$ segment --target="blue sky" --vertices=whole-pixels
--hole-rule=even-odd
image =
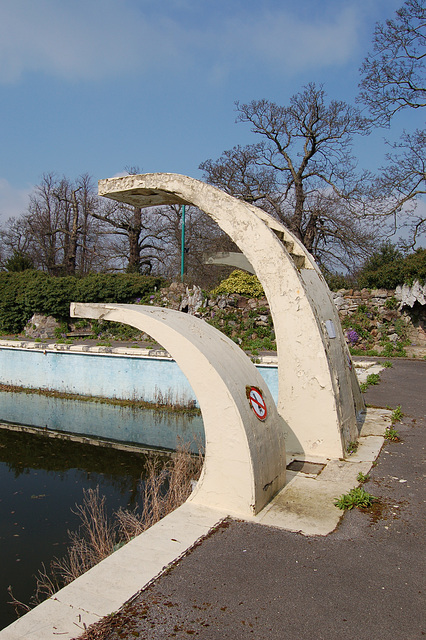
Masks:
[[[26,210],[28,195],[44,173],[53,172],[72,178],[87,172],[97,180],[122,173],[126,166],[137,166],[144,172],[176,172],[200,178],[199,163],[209,158],[215,159],[226,149],[255,140],[247,125],[235,123],[235,102],[266,98],[283,105],[308,82],[323,83],[328,97],[353,102],[357,93],[360,64],[370,48],[375,22],[392,17],[404,0],[139,0],[0,0],[0,223]],[[404,126],[412,130],[415,114],[407,113],[395,119],[392,132],[381,130],[356,144],[360,167],[375,170],[383,161],[385,150],[383,138],[398,134]]]

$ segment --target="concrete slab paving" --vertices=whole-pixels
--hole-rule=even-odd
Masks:
[[[372,408],[370,406],[361,429],[360,436],[383,436],[383,424],[387,427],[391,425],[391,420],[392,410]]]

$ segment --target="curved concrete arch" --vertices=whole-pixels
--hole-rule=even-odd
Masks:
[[[230,515],[252,516],[259,512],[284,485],[286,468],[285,444],[283,419],[279,416],[272,397],[262,377],[250,360],[236,344],[217,330],[198,318],[169,309],[129,304],[95,304],[71,303],[71,316],[123,322],[148,333],[166,348],[185,374],[197,397],[203,416],[206,444],[205,460],[202,475],[190,499],[196,503],[228,511]],[[266,420],[260,421],[256,416],[246,395],[251,386],[261,390],[267,409]]]
[[[328,457],[340,457],[345,454],[347,444],[358,437],[357,412],[363,410],[363,403],[334,306],[327,288],[312,258],[297,239],[266,213],[211,186],[189,177],[176,174],[160,173],[127,176],[99,181],[99,194],[118,201],[143,207],[165,204],[193,204],[210,216],[234,241],[253,267],[263,287],[271,309],[276,334],[279,374],[279,390],[278,411],[285,421],[287,452],[296,455]]]

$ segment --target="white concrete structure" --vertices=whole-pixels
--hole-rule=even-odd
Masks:
[[[166,204],[194,204],[218,223],[237,245],[253,268],[263,287],[271,309],[277,342],[279,377],[279,394],[278,411],[285,421],[287,453],[310,458],[325,456],[331,458],[344,457],[348,442],[357,440],[360,426],[356,421],[365,408],[350,357],[343,336],[337,312],[326,284],[312,257],[295,237],[282,225],[262,210],[241,201],[209,185],[185,176],[162,173],[126,176],[99,181],[99,194],[127,204],[145,207]]]
[[[93,318],[126,323],[147,332],[166,348],[187,377],[197,397],[203,418],[206,443],[205,460],[202,475],[190,499],[194,503],[224,510],[231,515],[249,517],[259,512],[285,484],[286,461],[284,436],[285,430],[284,421],[279,415],[272,397],[261,375],[247,356],[235,343],[213,327],[193,316],[169,309],[137,305],[72,303],[71,316]],[[266,406],[266,415],[256,415],[259,405],[251,403],[248,397],[252,388],[257,389]]]

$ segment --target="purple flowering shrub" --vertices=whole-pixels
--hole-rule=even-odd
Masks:
[[[360,338],[358,334],[355,330],[351,330],[347,332],[347,339],[352,346],[356,344]]]

